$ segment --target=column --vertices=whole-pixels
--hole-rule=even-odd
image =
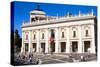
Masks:
[[[40,46],[40,30],[38,28],[36,36],[37,41],[36,48],[36,52],[39,52]]]
[[[66,36],[67,40],[66,45],[66,53],[70,53],[70,41],[69,37],[70,35],[69,31],[69,27],[66,27]]]
[[[32,50],[32,30],[29,30],[29,47],[28,52],[31,52]]]
[[[48,53],[51,53],[51,49],[50,45],[51,47],[50,41],[51,33],[51,29],[48,29],[48,38],[49,38],[48,42],[49,40],[48,45]]]
[[[91,37],[92,39],[90,44],[91,46],[91,51],[89,52],[93,53],[97,53],[95,51],[95,30],[94,32],[95,28],[94,30],[94,25],[91,25]]]
[[[45,48],[45,53],[48,53],[49,48],[48,50],[49,46],[49,32],[48,27],[45,31],[45,37],[46,41]]]
[[[59,34],[58,36],[59,31],[58,33],[58,28],[55,28],[55,53],[58,53],[59,46],[58,48],[59,45],[58,38]]]
[[[25,47],[24,42],[24,31],[22,31],[22,43],[21,52],[24,52],[25,50],[25,48],[24,45]]]
[[[79,37],[78,46],[78,53],[82,53],[82,47],[83,49],[82,40],[82,33],[81,35],[82,31],[82,27],[80,26],[78,26],[78,39]]]
[[[58,44],[58,53],[61,53],[61,45],[59,41]]]
[[[84,41],[82,39],[82,53],[84,53]]]

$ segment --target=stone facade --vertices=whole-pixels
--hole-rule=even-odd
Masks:
[[[69,15],[62,17],[50,17],[45,15],[46,13],[42,11],[37,9],[38,10],[31,11],[30,14],[30,22],[26,23],[23,23],[22,28],[22,45],[21,52],[34,52],[32,53],[36,52],[51,53],[51,52],[56,53],[96,53],[95,48],[96,47],[95,44],[95,23],[94,19],[97,17],[93,15],[93,12],[89,13],[91,14],[84,15],[86,14],[82,15],[80,14],[76,16],[69,16]]]

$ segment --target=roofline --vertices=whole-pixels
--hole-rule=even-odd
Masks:
[[[77,21],[87,20],[94,19],[97,17],[95,16],[92,17],[80,19],[78,19],[74,20],[76,19],[72,20],[65,20],[61,22],[61,21],[56,22],[52,23],[54,22],[50,23],[45,23],[33,25],[34,24],[23,26],[22,27],[22,28],[35,26],[48,25],[52,24],[56,24],[68,22]]]

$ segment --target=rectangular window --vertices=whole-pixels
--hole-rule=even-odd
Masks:
[[[25,52],[28,52],[28,47],[29,49],[28,43],[25,43]]]
[[[36,51],[36,43],[33,43],[33,47],[35,53]]]
[[[28,40],[28,34],[26,34],[26,40]]]
[[[36,39],[36,35],[34,33],[33,39]]]
[[[77,52],[78,50],[78,42],[77,41],[73,41],[72,44],[72,52]]]
[[[88,35],[88,30],[85,31],[85,36],[88,37],[89,33]]]
[[[33,18],[31,18],[31,22],[35,21],[35,19]]]
[[[73,31],[73,37],[76,37],[76,31]]]
[[[42,33],[42,39],[44,39],[44,33]]]
[[[62,32],[62,38],[64,38],[64,32]]]
[[[55,34],[53,28],[51,31],[51,38],[55,38]]]
[[[90,41],[84,41],[84,52],[88,52],[88,50],[90,47]]]

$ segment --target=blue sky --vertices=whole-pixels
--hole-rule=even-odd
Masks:
[[[97,16],[97,7],[95,6],[86,6],[76,5],[62,4],[57,4],[43,3],[29,2],[20,2],[22,1],[18,2],[20,1],[16,1],[12,3],[14,3],[14,30],[17,29],[18,29],[20,36],[22,35],[22,28],[21,30],[22,23],[23,21],[28,22],[30,17],[29,14],[29,12],[37,8],[37,5],[40,5],[40,9],[42,9],[45,13],[46,11],[46,15],[51,16],[57,16],[58,13],[58,16],[62,16],[67,15],[68,12],[72,14],[72,15],[80,13],[79,12],[79,11],[84,14],[90,13],[93,8],[94,14],[95,15]]]

